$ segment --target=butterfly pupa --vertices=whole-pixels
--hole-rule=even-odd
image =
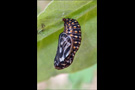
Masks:
[[[58,45],[57,52],[55,57],[54,64],[55,68],[59,70],[62,69],[66,68],[67,67],[72,64],[74,57],[80,46],[81,42],[81,27],[78,22],[77,20],[68,18],[67,19],[63,18],[64,24],[64,30],[59,36]]]

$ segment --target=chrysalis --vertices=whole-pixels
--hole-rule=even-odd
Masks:
[[[55,68],[59,70],[62,69],[63,69],[69,66],[73,61],[75,54],[78,50],[81,43],[81,27],[78,22],[79,21],[74,20],[76,19],[71,19],[67,18],[66,20],[65,18],[63,19],[64,23],[64,31],[59,35],[59,39],[58,44],[57,53],[55,57],[54,64]]]

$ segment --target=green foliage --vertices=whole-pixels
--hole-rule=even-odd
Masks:
[[[81,85],[85,83],[90,83],[92,80],[95,73],[94,73],[96,70],[96,65],[95,65],[91,67],[80,71],[75,73],[69,74],[69,80],[71,81],[73,89],[74,88],[81,88]]]
[[[38,82],[41,81],[46,80],[51,77],[61,73],[70,73],[82,70],[91,66],[95,64],[97,59],[96,56],[97,58],[97,7],[96,0],[86,1],[80,0],[82,1],[70,1],[64,0],[62,1],[52,1],[42,13],[38,15],[38,20],[37,27],[39,34],[38,32],[37,39],[37,56],[38,62],[37,66],[38,76]],[[63,32],[64,28],[64,23],[62,20],[62,18],[73,18],[77,20],[79,22],[81,26],[82,36],[82,40],[81,45],[78,51],[75,56],[74,60],[71,66],[62,70],[57,70],[53,67],[54,65],[54,60],[56,53],[58,42],[58,38],[60,33]],[[45,27],[42,27],[42,25],[45,25]],[[42,31],[42,32],[39,31],[43,30]]]

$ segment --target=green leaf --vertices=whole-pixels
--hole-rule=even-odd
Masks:
[[[37,66],[38,72],[38,82],[49,79],[51,77],[61,73],[70,73],[82,70],[91,66],[95,64],[97,59],[96,56],[97,58],[97,13],[96,0],[86,1],[68,1],[64,0],[62,1],[52,1],[47,7],[38,17],[38,24],[37,22],[38,31],[41,33],[38,33],[37,38],[38,39],[37,44],[37,58],[38,62]],[[62,20],[62,18],[71,18],[75,19],[80,23],[82,32],[82,41],[79,49],[74,58],[74,60],[71,66],[62,70],[56,70],[54,67],[54,59],[56,54],[58,42],[58,38],[60,33],[63,32],[64,28],[64,23]],[[42,27],[42,25],[45,25],[45,27]],[[41,32],[39,31],[42,30]]]

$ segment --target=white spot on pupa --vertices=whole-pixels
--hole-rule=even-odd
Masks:
[[[63,40],[60,44],[62,45],[64,42]]]
[[[63,55],[61,59],[60,57],[60,62],[64,61],[64,57]]]
[[[69,51],[66,55],[66,58],[69,54]]]
[[[60,46],[60,51],[59,49],[60,53],[62,52],[62,48]]]
[[[55,64],[58,66],[58,63]]]

